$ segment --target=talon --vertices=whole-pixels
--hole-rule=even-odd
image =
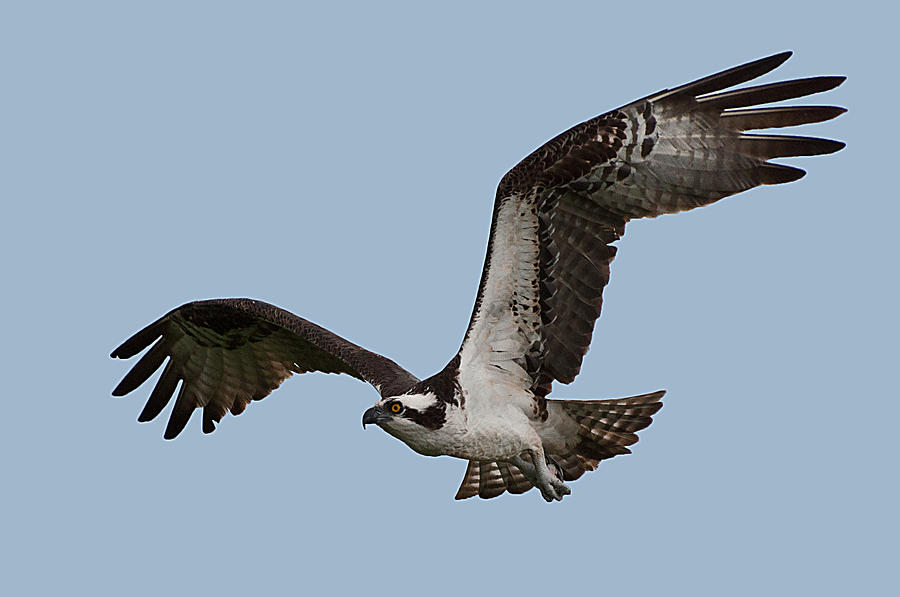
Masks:
[[[557,481],[559,482],[553,483],[553,489],[557,496],[557,500],[562,501],[563,497],[570,494],[571,490],[566,484],[561,481]]]
[[[549,470],[553,476],[555,476],[560,482],[564,482],[564,472],[561,466],[553,459],[549,456],[545,456],[545,460]]]

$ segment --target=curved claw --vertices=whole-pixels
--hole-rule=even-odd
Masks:
[[[562,501],[563,497],[571,493],[571,489],[564,483],[561,480],[555,479],[551,482],[549,487],[541,487],[540,489],[542,496],[547,502],[558,501]]]

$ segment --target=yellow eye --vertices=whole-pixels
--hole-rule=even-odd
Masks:
[[[402,405],[398,402],[394,402],[390,407],[391,412],[396,413],[394,414],[399,413],[402,409]]]

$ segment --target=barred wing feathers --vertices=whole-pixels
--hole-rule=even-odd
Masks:
[[[485,266],[470,324],[461,348],[461,375],[466,368],[478,368],[493,381],[505,380],[545,397],[555,380],[566,384],[574,380],[589,346],[617,247],[612,244],[624,234],[625,224],[631,219],[684,211],[763,184],[792,182],[805,174],[799,169],[766,161],[772,158],[824,154],[842,149],[843,142],[801,136],[749,134],[743,131],[814,123],[836,117],[846,110],[830,106],[757,106],[826,91],[840,85],[844,77],[816,77],[723,91],[765,74],[783,63],[791,53],[783,53],[724,71],[674,89],[662,91],[582,123],[552,139],[523,160],[504,177],[498,187]]]
[[[138,420],[149,421],[158,416],[170,401],[177,387],[181,383],[164,435],[165,439],[172,439],[182,431],[195,409],[203,409],[203,432],[210,433],[227,412],[239,415],[251,401],[263,399],[293,373],[319,372],[347,374],[372,384],[383,396],[400,394],[420,380],[389,359],[366,350],[319,326],[271,304],[250,299],[217,299],[187,303],[175,309],[135,334],[112,352],[111,357],[128,359],[151,347],[114,389],[113,396],[124,396],[140,386],[168,361]]]

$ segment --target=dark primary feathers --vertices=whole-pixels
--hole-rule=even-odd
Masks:
[[[225,413],[240,414],[251,401],[264,398],[292,374],[315,371],[347,374],[370,383],[383,395],[397,395],[418,382],[417,378],[391,360],[362,348],[321,327],[273,305],[250,299],[219,299],[192,302],[175,309],[137,333],[112,352],[112,358],[129,358],[153,345],[114,389],[113,396],[123,396],[142,384],[169,359],[138,420],[149,421],[158,416],[170,400],[179,382],[181,386],[165,432],[165,439],[174,438],[182,431],[195,409],[203,408],[203,432],[210,433]]]
[[[722,91],[768,73],[790,57],[789,51],[730,69],[670,90],[664,90],[587,121],[560,134],[526,157],[501,180],[497,192],[488,251],[476,304],[461,351],[464,355],[468,341],[488,337],[487,332],[477,332],[486,291],[495,305],[507,299],[518,323],[520,344],[515,362],[530,376],[535,393],[546,396],[554,382],[571,383],[577,375],[592,338],[594,324],[601,312],[602,296],[617,249],[612,244],[622,236],[628,220],[688,210],[759,185],[790,182],[804,176],[804,170],[767,161],[773,158],[831,153],[845,146],[841,142],[811,137],[744,133],[750,130],[800,125],[828,120],[846,111],[833,106],[757,106],[826,91],[839,85],[845,77],[815,77]],[[517,287],[505,295],[490,284],[492,262],[500,242],[509,245],[508,227],[518,226],[517,239],[535,235],[539,257],[536,261],[525,240],[518,249],[523,261],[513,265],[513,272],[523,272]],[[497,226],[502,207],[512,201],[518,206],[516,223]],[[527,277],[536,276],[536,283],[529,289]],[[509,271],[510,264],[503,263],[499,267]]]
[[[770,106],[766,104],[827,91],[842,83],[844,77],[814,77],[727,90],[770,72],[791,55],[783,52],[675,88],[664,90],[584,122],[546,142],[505,175],[498,186],[487,255],[472,317],[455,366],[444,370],[457,385],[465,372],[480,370],[470,378],[472,391],[496,382],[534,393],[535,420],[552,426],[554,411],[562,422],[577,420],[584,439],[569,454],[552,454],[568,480],[595,467],[598,460],[626,452],[659,404],[654,394],[634,398],[648,401],[630,431],[603,435],[574,405],[545,399],[555,381],[569,383],[577,376],[590,343],[618,241],[629,220],[692,209],[759,185],[790,182],[803,176],[803,170],[770,162],[774,158],[831,153],[844,146],[840,142],[804,136],[749,133],[745,132],[821,122],[839,116],[845,109],[831,106]],[[159,415],[181,383],[164,437],[173,438],[184,428],[195,408],[203,409],[203,430],[209,434],[227,411],[238,415],[250,402],[265,397],[292,373],[312,371],[344,373],[371,383],[384,397],[402,394],[419,380],[389,359],[366,350],[322,328],[275,306],[248,299],[222,299],[184,304],[133,336],[111,354],[127,359],[150,347],[113,392],[117,396],[132,392],[165,363],[164,370],[138,420],[147,421]],[[504,463],[472,462],[461,492],[489,497],[497,491],[526,491],[521,472]]]

